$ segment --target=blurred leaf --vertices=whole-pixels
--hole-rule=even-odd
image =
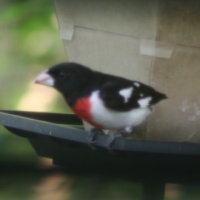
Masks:
[[[55,16],[54,1],[44,0],[4,0],[0,2],[0,38],[1,42],[0,49],[0,86],[0,95],[1,93],[0,103],[1,109],[15,109],[27,92],[31,93],[29,86],[30,84],[34,84],[33,81],[34,77],[38,75],[38,69],[43,70],[47,67],[55,63],[66,59],[62,42],[59,36],[59,32],[56,23]],[[0,160],[8,160],[17,159],[21,162],[33,162],[38,157],[26,139],[11,134],[4,129],[0,127]]]

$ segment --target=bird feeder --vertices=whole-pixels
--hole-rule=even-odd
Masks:
[[[40,156],[52,158],[54,163],[65,168],[67,172],[82,174],[94,174],[125,178],[131,180],[137,181],[143,185],[143,200],[162,200],[164,197],[164,187],[165,183],[191,183],[198,182],[200,175],[199,171],[200,165],[199,159],[200,157],[200,144],[175,142],[166,142],[139,140],[133,140],[118,138],[112,146],[112,151],[109,151],[105,145],[108,138],[106,135],[97,135],[95,148],[91,148],[88,143],[89,132],[82,129],[74,128],[69,126],[81,125],[83,123],[75,115],[69,114],[43,113],[16,111],[0,111],[0,124],[16,134],[27,138]]]
[[[83,2],[79,0],[56,0],[56,7],[61,37],[64,42],[69,60],[79,62],[97,70],[112,74],[123,76],[130,79],[141,81],[156,88],[160,91],[167,94],[169,99],[162,102],[157,105],[153,113],[143,125],[140,129],[134,133],[139,137],[145,139],[163,141],[180,141],[200,142],[200,136],[199,131],[200,127],[200,100],[199,96],[200,92],[200,81],[199,77],[200,71],[200,53],[199,49],[200,41],[200,30],[199,23],[200,15],[196,8],[200,8],[200,3],[195,1],[184,2],[179,0],[174,1],[142,0],[129,0],[125,1],[119,0],[86,0]]]
[[[199,96],[200,92],[199,66],[200,60],[200,28],[199,24],[200,16],[200,1],[185,1],[177,0],[173,1],[121,0],[87,0],[83,1],[77,0],[56,0],[56,8],[60,30],[60,35],[64,42],[69,60],[79,62],[96,70],[125,77],[133,80],[137,80],[145,83],[168,95],[169,99],[157,105],[153,113],[143,125],[136,131],[137,139],[129,139],[117,138],[112,147],[112,153],[105,148],[106,135],[97,135],[95,149],[91,149],[88,145],[88,139],[89,133],[83,129],[73,128],[65,125],[79,125],[83,123],[75,115],[44,113],[38,113],[7,111],[0,111],[0,124],[20,136],[27,137],[39,155],[52,158],[54,163],[64,167],[67,171],[111,174],[142,182],[144,187],[144,200],[162,200],[164,195],[164,184],[168,182],[189,183],[199,180],[200,138],[200,100]]]

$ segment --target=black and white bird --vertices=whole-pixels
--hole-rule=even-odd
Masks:
[[[95,127],[99,129],[103,129],[116,130],[125,133],[131,133],[135,127],[141,124],[152,111],[152,106],[162,100],[167,98],[166,95],[157,91],[151,87],[138,81],[129,80],[121,77],[98,72],[91,69],[78,63],[67,62],[63,63],[57,64],[42,73],[37,77],[35,82],[41,84],[53,87],[62,93],[67,102],[71,108],[79,117],[88,122]]]

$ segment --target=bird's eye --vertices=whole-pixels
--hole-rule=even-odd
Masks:
[[[66,73],[62,72],[59,72],[58,76],[61,78],[65,78],[66,77]]]

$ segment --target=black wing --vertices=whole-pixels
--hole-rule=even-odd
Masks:
[[[109,81],[105,84],[104,84],[100,91],[100,96],[104,103],[107,108],[118,111],[127,111],[135,108],[148,107],[158,102],[163,99],[167,98],[165,94],[158,92],[151,87],[139,82],[134,81],[130,81],[125,79],[120,81],[116,80]]]

